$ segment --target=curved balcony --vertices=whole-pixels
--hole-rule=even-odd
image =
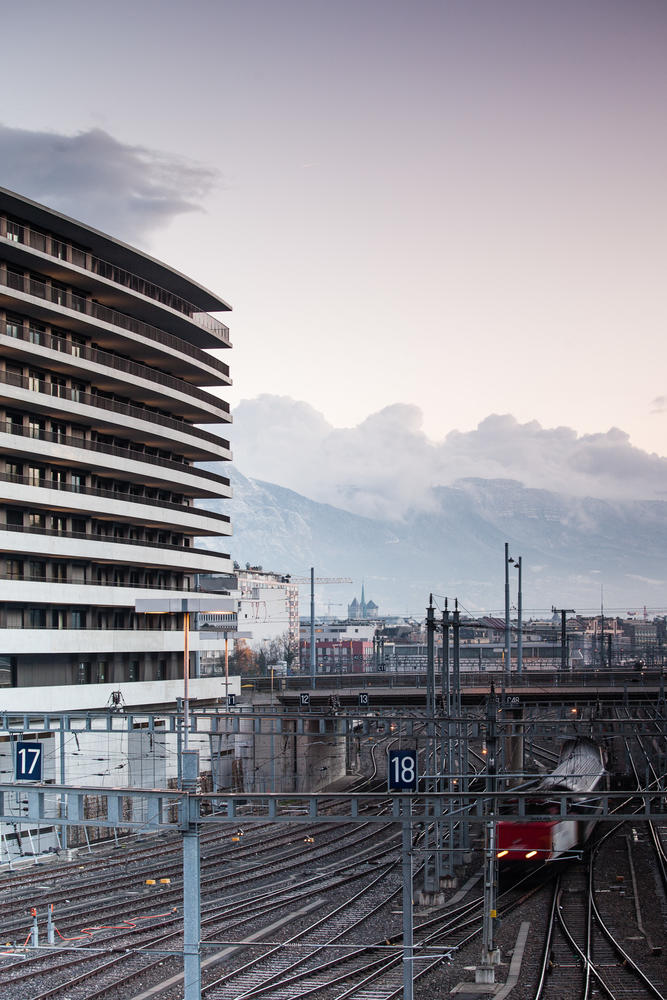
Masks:
[[[18,291],[88,317],[102,321],[123,330],[143,336],[154,342],[171,348],[215,369],[217,360],[200,349],[176,336],[135,318],[89,299],[75,294],[70,291],[49,285],[34,278],[27,274],[18,274],[0,263],[0,284],[13,291]]]
[[[40,394],[52,398],[62,398],[71,402],[80,403],[138,420],[143,420],[164,428],[177,431],[184,435],[215,445],[228,451],[230,446],[228,441],[210,432],[195,427],[184,421],[165,416],[147,408],[121,403],[98,395],[65,388],[65,387],[4,371],[0,371],[0,382]],[[203,460],[209,457],[208,455],[197,456],[197,460]]]
[[[199,555],[230,560],[229,554],[214,550],[198,548],[193,546],[176,545],[168,543],[151,542],[119,537],[103,534],[69,531],[35,527],[27,527],[19,525],[1,524],[0,531],[16,532],[20,534],[67,538],[81,540],[88,542],[99,542],[105,544],[118,544],[126,546],[135,546],[153,549],[174,551],[184,555]],[[12,553],[17,556],[21,554],[18,549]]]
[[[27,477],[4,473],[0,473],[0,481],[31,487],[42,488],[87,495],[124,503],[134,503],[146,505],[159,509],[163,508],[176,511],[180,513],[194,513],[230,524],[230,516],[202,508],[179,504],[155,498],[140,497],[128,492],[123,492],[80,486],[74,486],[49,479],[36,481]]]
[[[157,590],[178,593],[190,590],[190,579],[186,576],[183,582],[180,586],[157,583],[146,584],[138,583],[127,583],[98,581],[82,583],[74,581],[55,580],[42,575],[19,577],[0,570],[0,580],[9,580],[13,583],[46,583],[54,587],[77,587],[94,588],[98,587],[117,588],[132,590]],[[53,598],[53,594],[45,595],[45,603],[57,603]],[[18,604],[23,602],[23,597],[19,596],[15,599]],[[198,595],[206,593],[197,591]],[[130,604],[134,606],[134,600]],[[78,604],[81,599],[77,599]]]
[[[0,319],[0,334],[14,339],[44,347],[59,353],[86,360],[115,370],[127,375],[133,375],[159,385],[176,390],[187,396],[205,403],[209,407],[214,407],[228,414],[230,410],[229,404],[194,385],[186,381],[158,371],[146,365],[126,359],[105,351],[73,343],[62,337],[45,333],[40,330],[26,329]],[[231,383],[228,366],[212,358],[216,362],[216,366],[227,373],[226,385]]]
[[[160,467],[166,470],[172,470],[184,474],[188,474],[198,479],[204,479],[229,488],[231,482],[228,478],[197,467],[190,466],[185,463],[148,455],[138,450],[105,445],[88,441],[84,438],[52,433],[8,422],[0,422],[0,431],[26,438],[70,446],[95,453],[99,453]]]
[[[99,276],[138,293],[180,313],[202,328],[211,332],[225,341],[229,340],[229,330],[224,324],[210,315],[194,304],[166,289],[116,265],[103,260],[65,241],[40,232],[20,223],[9,222],[5,224],[6,233],[0,231],[0,237],[10,243],[18,243]]]

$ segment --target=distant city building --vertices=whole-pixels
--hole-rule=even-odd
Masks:
[[[287,633],[290,641],[296,645],[299,638],[299,585],[290,581],[290,576],[265,570],[260,566],[248,566],[244,569],[236,568],[232,574],[216,577],[200,577],[200,587],[204,590],[228,591],[237,601],[238,630],[252,635],[246,641],[252,646],[272,640]],[[200,622],[203,626],[221,624],[223,616],[214,614],[200,615]]]
[[[361,598],[359,601],[355,596],[348,606],[348,619],[354,620],[363,619],[377,619],[379,616],[379,609],[377,604],[373,600],[365,601],[364,585],[362,584]]]

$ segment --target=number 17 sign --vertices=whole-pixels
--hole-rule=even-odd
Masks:
[[[417,750],[390,750],[388,756],[388,791],[407,791],[416,792],[418,775],[417,770]]]
[[[16,745],[16,755],[15,780],[20,781],[30,781],[41,782],[42,778],[42,745],[35,742],[18,742]]]

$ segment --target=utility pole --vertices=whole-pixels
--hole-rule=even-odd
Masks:
[[[510,611],[510,596],[509,573],[509,543],[506,542],[504,547],[505,555],[505,673],[509,676],[511,669],[511,634]]]
[[[488,759],[487,774],[487,792],[488,798],[485,808],[487,815],[485,830],[484,897],[482,960],[476,971],[476,983],[493,983],[495,979],[494,966],[500,961],[495,939],[497,880],[496,834],[497,790],[497,736],[496,732],[497,702],[494,686],[492,681],[487,703],[486,722],[486,739]]]
[[[444,610],[442,614],[442,630],[443,642],[442,671],[441,682],[443,702],[447,719],[451,714],[450,674],[449,671],[449,640],[450,618],[448,607],[448,599],[445,597],[445,603]]]
[[[516,561],[516,565],[518,573],[518,589],[517,612],[517,673],[522,674],[523,658],[522,623],[522,558],[520,555]]]
[[[560,613],[561,617],[561,670],[567,670],[567,644],[566,621],[566,615],[569,613],[574,613],[574,609],[562,608],[556,608],[552,606],[552,614]]]
[[[310,660],[311,686],[314,690],[316,686],[316,657],[315,634],[315,609],[314,586],[314,567],[311,567],[310,572]]]
[[[433,791],[437,783],[435,775],[437,768],[435,738],[435,660],[434,654],[435,638],[435,623],[432,593],[426,611],[427,647],[427,669],[426,710],[427,732],[426,773],[425,790],[427,794]],[[424,858],[424,891],[429,892],[439,888],[440,873],[439,832],[439,823],[434,824],[434,837],[433,874],[432,876],[428,850],[428,820],[424,830],[424,844],[426,851]]]

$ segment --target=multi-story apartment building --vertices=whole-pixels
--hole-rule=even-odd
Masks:
[[[230,383],[228,366],[212,350],[230,347],[227,327],[208,313],[229,309],[223,300],[157,260],[85,225],[0,188],[0,687],[166,680],[183,675],[183,615],[137,615],[134,598],[185,597],[194,587],[194,574],[229,572],[228,556],[196,547],[194,537],[230,534],[229,517],[193,506],[195,499],[229,497],[229,483],[226,477],[195,467],[197,462],[230,459],[229,442],[199,425],[229,422],[229,407],[213,390]],[[196,634],[190,648],[199,648]]]
[[[238,626],[244,633],[248,642],[254,646],[283,636],[297,648],[299,639],[299,588],[297,583],[292,583],[289,575],[263,570],[262,566],[249,566],[242,570],[236,563],[233,574],[225,577],[200,577],[200,585],[204,591],[229,593],[235,604]],[[226,616],[214,613],[203,613],[198,616],[202,626],[220,627]]]

